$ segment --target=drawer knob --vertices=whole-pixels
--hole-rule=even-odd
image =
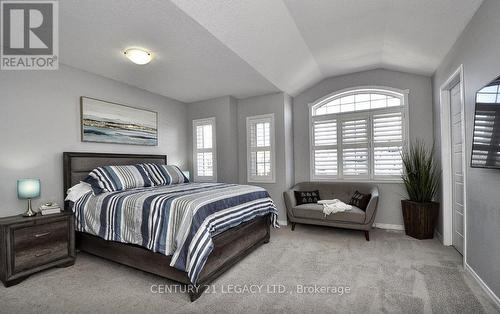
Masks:
[[[51,232],[44,232],[46,233],[35,234],[35,238],[38,238],[43,237],[49,235],[50,235]]]
[[[51,253],[51,250],[48,250],[38,253],[35,254],[35,257],[40,257]]]

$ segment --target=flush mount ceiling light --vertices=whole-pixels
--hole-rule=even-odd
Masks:
[[[151,52],[148,51],[140,48],[129,48],[124,51],[125,56],[134,63],[139,65],[143,65],[147,64],[152,60],[152,56]]]

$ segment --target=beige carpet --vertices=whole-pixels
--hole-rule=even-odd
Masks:
[[[376,230],[371,232],[371,242],[366,242],[361,232],[302,225],[298,225],[293,233],[288,227],[273,231],[270,243],[261,247],[218,279],[209,292],[192,304],[184,292],[154,293],[168,286],[174,289],[173,282],[80,252],[73,267],[49,270],[31,277],[17,286],[8,288],[0,287],[0,312],[5,313],[112,312],[131,313],[193,313],[333,313],[494,313],[498,312],[477,284],[461,268],[461,257],[452,247],[444,247],[436,240],[417,241],[399,232]],[[305,284],[311,290],[306,293],[298,293]],[[245,286],[255,292],[243,291]],[[344,289],[344,294],[338,293],[339,287]]]

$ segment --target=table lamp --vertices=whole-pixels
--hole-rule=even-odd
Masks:
[[[35,198],[40,196],[40,179],[21,179],[17,181],[17,193],[19,199],[28,199],[28,207],[26,211],[22,216],[28,217],[35,216],[37,213],[32,210],[31,203],[31,198]]]

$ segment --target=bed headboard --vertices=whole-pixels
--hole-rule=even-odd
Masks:
[[[129,154],[103,153],[73,152],[63,152],[63,177],[64,183],[63,185],[64,191],[63,195],[66,196],[66,191],[72,186],[76,184],[86,177],[87,174],[95,168],[100,166],[115,165],[128,165],[140,163],[144,163],[167,164],[167,155],[161,155]]]

